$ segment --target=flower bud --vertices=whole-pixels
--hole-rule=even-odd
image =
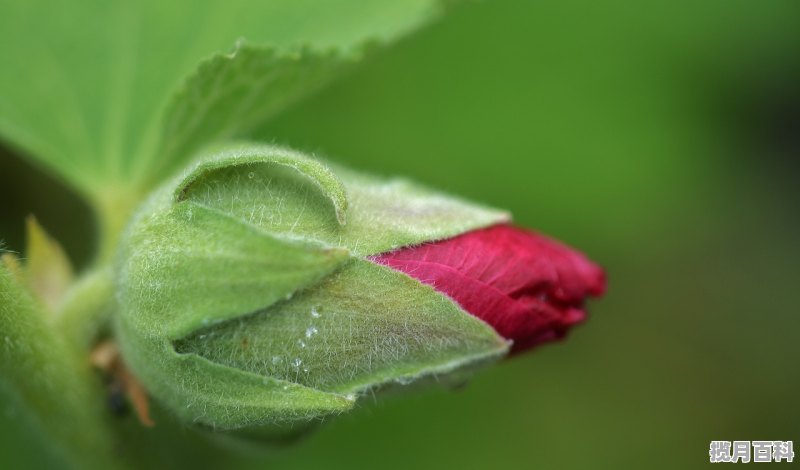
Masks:
[[[369,258],[376,262],[393,268],[434,287],[456,301],[468,312],[487,322],[503,337],[513,341],[512,352],[520,352],[545,342],[563,338],[571,326],[585,319],[586,315],[583,305],[586,297],[602,295],[605,289],[605,276],[603,271],[580,253],[542,235],[505,224],[494,226],[465,233],[454,238],[404,248]]]
[[[403,180],[374,178],[320,162],[302,154],[277,146],[241,144],[209,150],[192,167],[156,192],[135,216],[124,236],[117,267],[120,308],[116,328],[125,361],[153,395],[185,421],[224,430],[286,429],[349,410],[363,393],[394,385],[403,385],[430,378],[464,377],[477,367],[505,356],[515,340],[527,345],[550,330],[559,335],[574,318],[585,294],[599,294],[601,282],[589,262],[578,256],[569,263],[552,262],[552,272],[539,271],[531,280],[525,263],[540,263],[531,251],[505,269],[516,248],[508,248],[495,259],[497,272],[522,270],[523,274],[511,284],[488,282],[504,294],[484,297],[494,307],[471,311],[474,305],[459,293],[483,278],[473,272],[447,276],[459,269],[441,258],[431,258],[439,267],[421,276],[411,259],[417,254],[443,243],[448,247],[472,233],[483,234],[483,244],[492,245],[490,233],[507,231],[507,213],[462,201]],[[514,303],[496,299],[506,296],[555,316],[519,334],[505,328],[499,308]],[[570,250],[543,250],[546,256],[570,258]],[[515,309],[507,322],[526,324]],[[494,251],[483,251],[491,262]],[[477,290],[476,299],[488,291]]]

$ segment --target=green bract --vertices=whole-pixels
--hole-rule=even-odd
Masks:
[[[444,238],[507,220],[507,214],[433,192],[403,180],[383,180],[338,168],[282,147],[251,144],[233,144],[207,150],[190,168],[162,188],[140,209],[123,237],[117,276],[120,308],[117,329],[125,359],[153,395],[187,421],[225,430],[301,422],[349,410],[363,392],[387,385],[408,383],[424,377],[461,371],[505,355],[509,346],[494,330],[427,285],[364,258],[390,249]]]

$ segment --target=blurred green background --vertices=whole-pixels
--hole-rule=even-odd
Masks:
[[[792,295],[800,279],[800,185],[800,3],[794,1],[596,2],[588,0],[494,0],[468,5],[376,58],[350,76],[272,123],[268,137],[375,173],[406,175],[457,194],[511,210],[519,224],[539,229],[580,248],[607,268],[610,281],[608,296],[591,304],[591,318],[563,343],[547,346],[484,371],[461,391],[434,390],[365,403],[359,411],[324,424],[318,432],[293,446],[244,457],[213,453],[192,431],[183,431],[187,445],[197,446],[197,461],[172,462],[172,467],[285,468],[689,468],[707,465],[710,440],[793,440],[800,446],[798,339],[800,311]],[[91,256],[94,227],[87,209],[58,182],[4,149],[0,154],[0,236],[12,250],[23,250],[23,217],[32,211],[64,243],[75,262],[84,267]],[[20,426],[15,408],[3,404],[0,431],[0,468],[54,465]]]

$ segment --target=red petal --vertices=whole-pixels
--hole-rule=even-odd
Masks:
[[[449,296],[468,312],[490,324],[501,336],[514,341],[513,351],[524,350],[541,343],[563,337],[569,327],[585,318],[583,304],[585,297],[602,295],[605,289],[604,271],[579,252],[537,233],[503,224],[466,233],[454,238],[405,248],[371,257],[373,261],[403,272]]]

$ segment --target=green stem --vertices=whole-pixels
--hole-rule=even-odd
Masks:
[[[4,267],[0,265],[0,329],[5,337],[0,350],[0,375],[4,380],[7,391],[27,412],[33,425],[59,455],[77,468],[121,468],[121,464],[114,456],[110,428],[104,408],[105,402],[98,379],[91,371],[85,351],[66,340],[25,288],[18,283]]]
[[[122,231],[136,208],[143,198],[143,192],[137,190],[101,189],[93,192],[89,198],[92,203],[98,221],[99,241],[97,257],[95,263],[100,266],[109,264],[112,260],[117,248]]]
[[[113,271],[111,266],[96,268],[83,275],[72,287],[68,293],[55,319],[56,326],[62,337],[81,350],[87,352],[102,331],[107,325],[114,308],[114,296]]]

